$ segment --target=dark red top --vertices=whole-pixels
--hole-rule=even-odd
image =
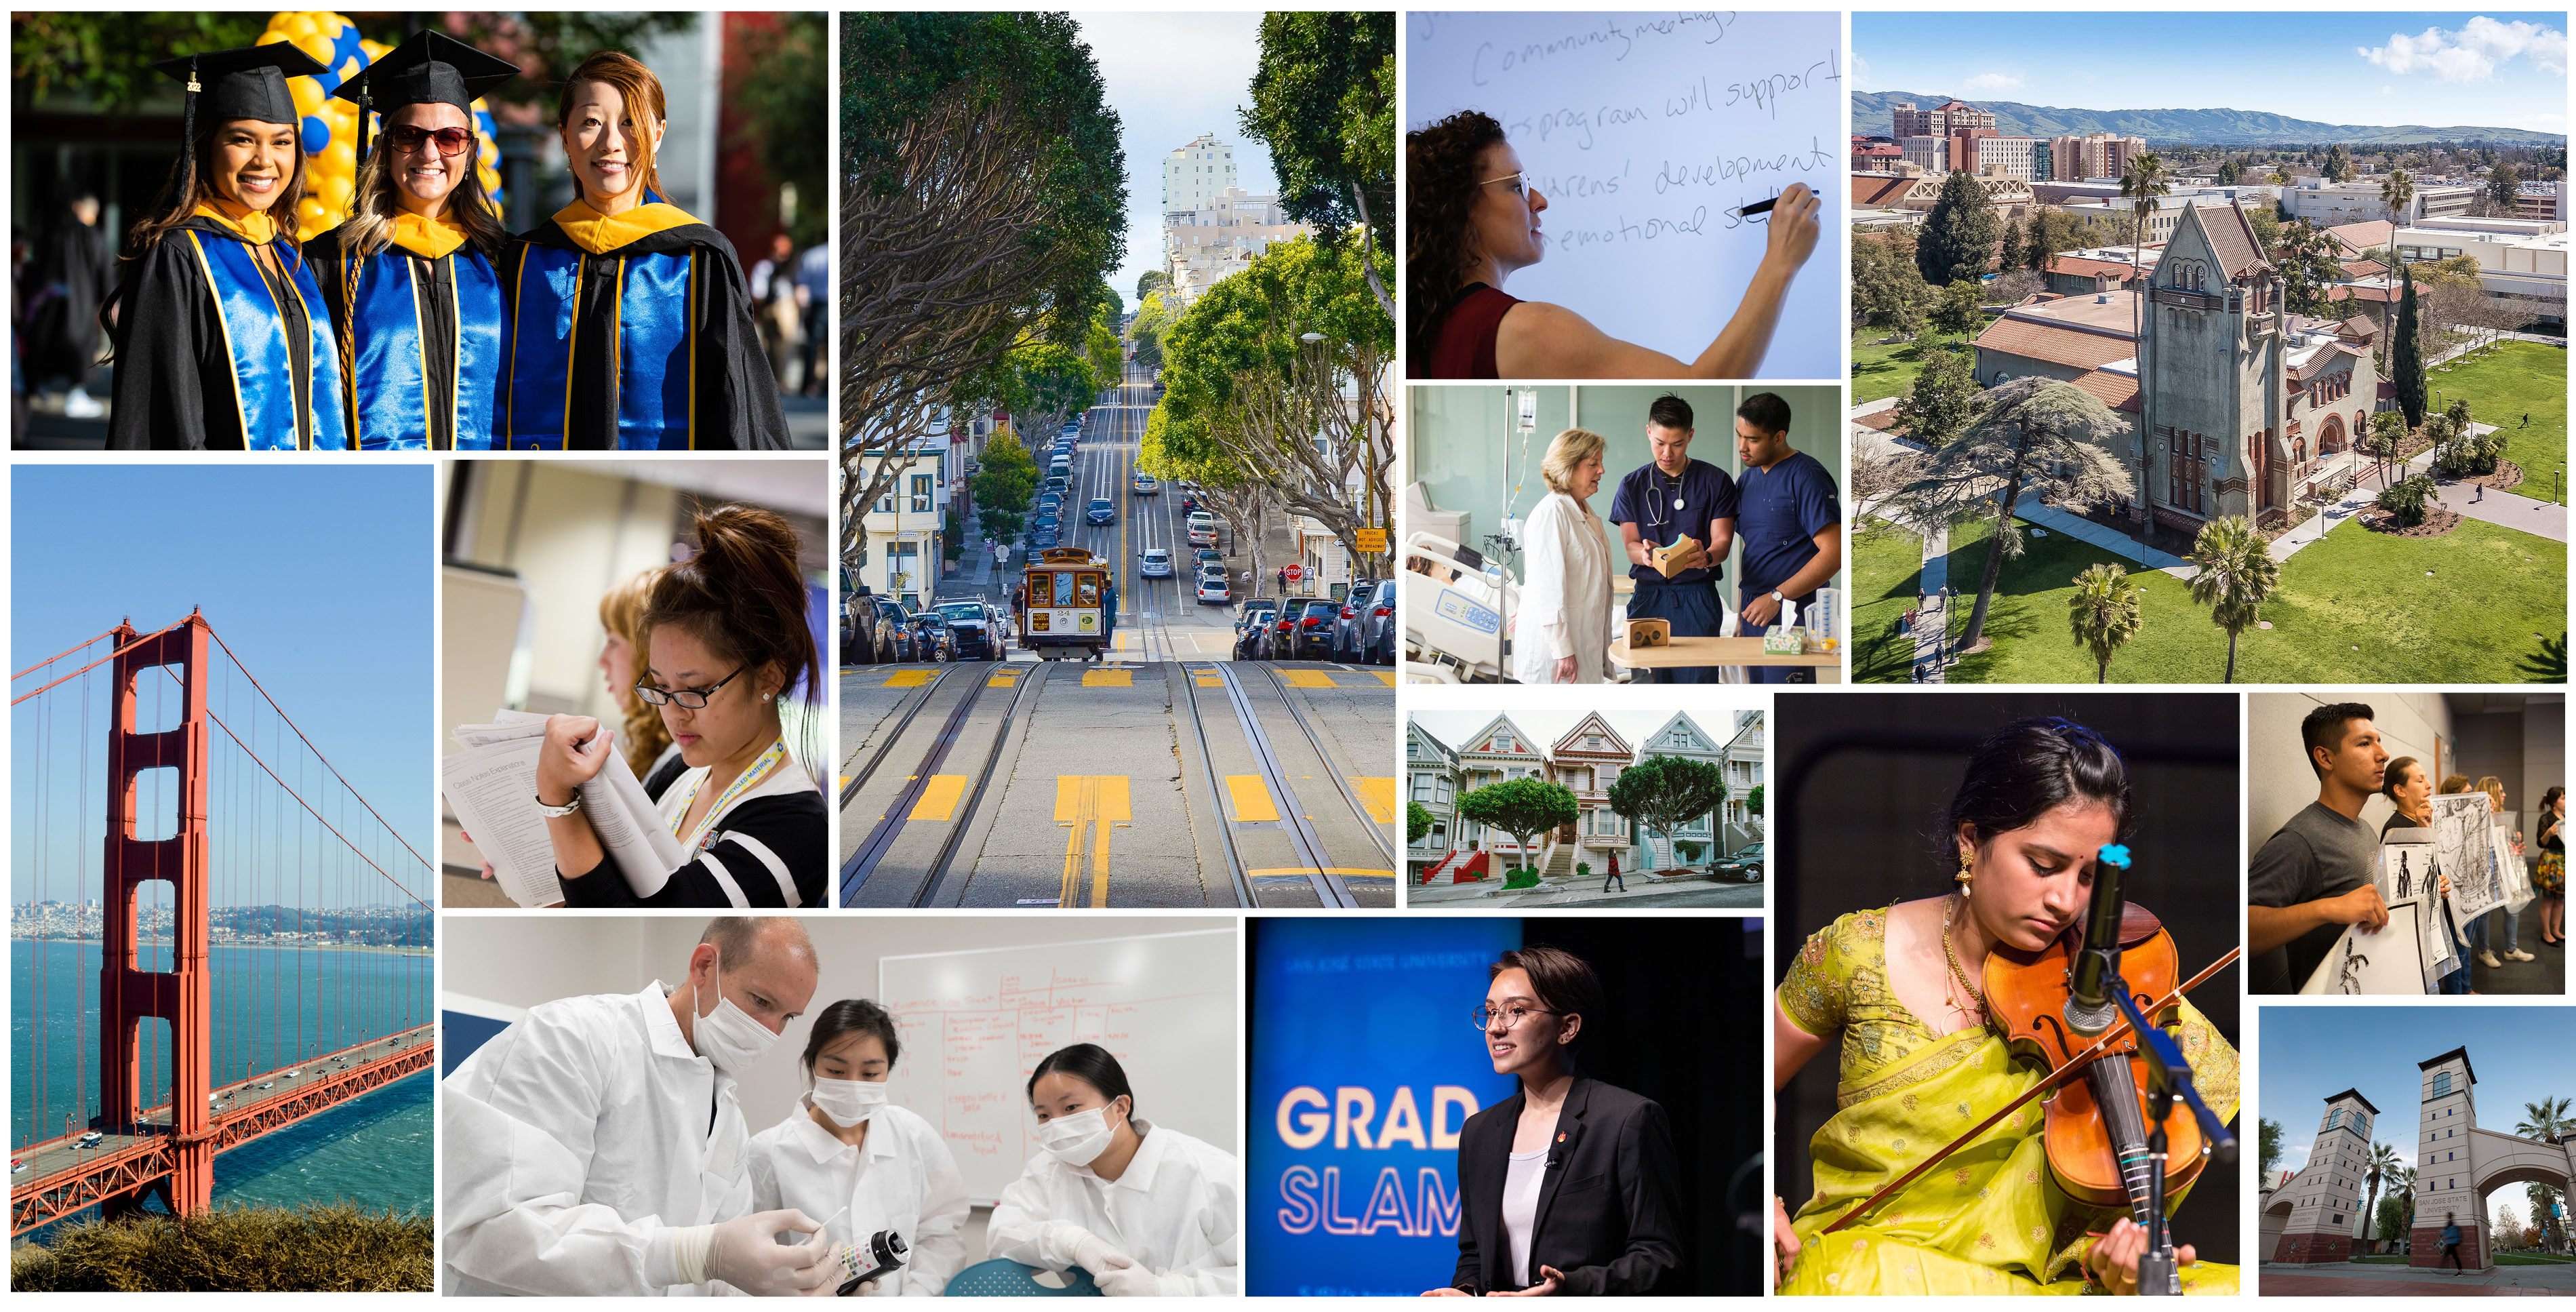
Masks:
[[[1495,288],[1475,283],[1438,324],[1428,359],[1417,365],[1414,377],[1434,379],[1499,379],[1495,345],[1500,321],[1506,312],[1521,301]]]

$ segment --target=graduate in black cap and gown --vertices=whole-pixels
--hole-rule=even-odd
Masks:
[[[333,92],[360,105],[360,155],[351,220],[304,245],[340,341],[354,441],[362,449],[487,450],[494,445],[508,313],[496,264],[507,252],[509,235],[475,177],[479,146],[471,102],[518,74],[517,67],[436,31],[423,31],[378,59]],[[381,114],[384,129],[369,148],[367,115]]]
[[[505,370],[501,445],[511,449],[783,449],[789,442],[774,378],[753,324],[745,278],[729,240],[661,197],[653,159],[666,125],[663,86],[647,67],[622,52],[602,51],[585,60],[563,85],[557,120],[577,198],[547,221],[521,236],[500,271],[512,308],[512,356]]]
[[[154,211],[129,234],[114,305],[115,386],[109,444],[113,448],[342,449],[350,445],[339,356],[321,293],[294,240],[293,224],[305,177],[297,115],[285,78],[321,74],[325,67],[285,42],[160,60],[153,67],[187,85],[183,148]]]

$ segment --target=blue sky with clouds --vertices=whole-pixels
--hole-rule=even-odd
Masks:
[[[1126,260],[1109,281],[1129,310],[1134,308],[1134,288],[1144,271],[1164,267],[1161,234],[1162,162],[1170,152],[1205,132],[1234,144],[1239,186],[1254,194],[1276,190],[1267,148],[1242,136],[1237,110],[1250,104],[1249,86],[1259,62],[1259,12],[1216,13],[1075,14],[1103,77],[1109,103],[1121,118],[1128,177]]]
[[[2086,109],[2238,109],[2348,125],[2489,126],[2565,134],[2567,130],[2566,13],[2470,13],[1853,13],[1852,87],[1857,91],[1903,91]]]
[[[2330,1005],[2261,1007],[2259,1116],[2280,1122],[2284,1129],[2281,1169],[2296,1171],[2305,1165],[2329,1096],[2355,1088],[2380,1112],[2373,1136],[2413,1166],[2418,1148],[2420,1063],[2464,1046],[2476,1078],[2474,1093],[2480,1128],[2509,1133],[2524,1117],[2524,1105],[2548,1097],[2576,1097],[2576,1057],[2562,1040],[2576,1014],[2564,1005],[2518,1006],[2491,1000],[2475,1005],[2427,998],[2425,1005],[2369,1007]],[[2513,1184],[2488,1195],[2491,1203],[2513,1202],[2518,1214],[2528,1214],[2523,1185]],[[2250,1131],[2255,1118],[2246,1115],[2239,1124]]]

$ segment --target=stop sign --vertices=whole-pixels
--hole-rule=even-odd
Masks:
[[[1286,567],[1285,576],[1292,581],[1300,580],[1305,575],[1302,566],[1293,564]]]

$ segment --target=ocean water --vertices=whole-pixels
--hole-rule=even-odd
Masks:
[[[219,1085],[251,1071],[264,1073],[386,1033],[434,1021],[430,962],[427,955],[218,946],[213,950],[216,1081]],[[217,1156],[215,1201],[280,1206],[345,1201],[372,1209],[429,1213],[433,1191],[433,1072],[425,1071],[297,1125]],[[81,1125],[98,1112],[98,943],[12,939],[12,1150],[63,1134],[66,1118]],[[148,1104],[167,1101],[167,1027],[158,1021],[144,1023],[142,1074]],[[167,947],[146,950],[144,968],[167,966]]]

